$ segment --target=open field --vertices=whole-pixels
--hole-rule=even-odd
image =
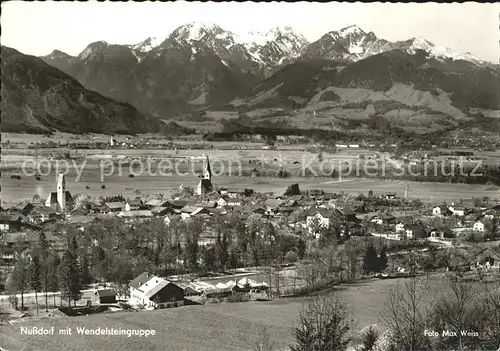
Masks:
[[[202,155],[207,154],[210,158],[214,177],[213,182],[217,187],[246,187],[261,192],[274,192],[282,195],[288,185],[298,182],[301,189],[306,190],[314,188],[337,193],[342,191],[352,194],[367,194],[370,189],[375,193],[396,192],[398,196],[402,196],[408,183],[410,187],[409,197],[432,203],[477,197],[489,197],[495,200],[499,199],[500,188],[492,186],[421,182],[423,183],[358,178],[352,177],[346,178],[339,175],[328,177],[328,169],[324,178],[301,178],[302,170],[309,168],[319,170],[321,166],[316,153],[306,151],[304,145],[288,146],[282,150],[265,150],[254,143],[243,144],[249,147],[259,147],[259,149],[229,149],[234,143],[223,142],[214,144],[214,149],[200,150],[173,150],[151,149],[70,150],[72,160],[64,160],[58,161],[60,165],[69,164],[70,168],[66,176],[67,188],[74,194],[85,194],[93,197],[113,195],[133,196],[139,192],[143,195],[154,195],[178,189],[180,185],[195,187],[198,182],[197,174],[202,173]],[[55,175],[57,171],[54,160],[44,164],[45,169],[40,169],[41,180],[36,180],[33,175],[24,175],[22,171],[23,164],[32,165],[35,157],[35,149],[2,149],[1,178],[2,204],[33,197],[36,193],[44,199],[55,187]],[[360,150],[342,150],[335,154],[324,152],[322,155],[326,165],[339,169],[343,163],[348,162],[355,167],[364,167],[358,156],[377,158],[375,151]],[[254,168],[272,175],[281,167],[296,177],[283,178],[265,177],[248,177],[240,176],[240,169],[248,175]],[[41,159],[47,160],[63,153],[64,149],[38,149],[37,156]],[[157,166],[160,161],[168,161],[175,167],[169,175],[158,175]],[[130,162],[136,162],[143,166],[143,171],[132,168]],[[11,174],[20,174],[22,179],[10,179]],[[109,173],[111,162],[115,165],[113,174]],[[135,174],[134,178],[128,177],[131,172]],[[104,182],[106,189],[100,189]],[[117,164],[123,161],[121,168]],[[66,171],[64,166],[60,171]]]
[[[25,320],[13,325],[3,325],[0,332],[0,344],[8,350],[54,350],[58,349],[81,350],[93,349],[97,351],[128,350],[251,350],[255,348],[255,343],[260,341],[265,329],[271,340],[282,350],[293,343],[293,329],[298,312],[309,298],[288,298],[269,302],[257,302],[210,304],[199,306],[187,306],[179,308],[141,312],[125,312],[77,317],[60,317],[52,319]],[[335,288],[346,303],[357,331],[371,324],[377,324],[384,329],[384,323],[380,317],[383,312],[387,294],[390,288],[405,281],[404,279],[374,280]],[[75,335],[77,327],[97,328],[150,329],[156,330],[156,335],[146,338],[119,336],[91,336]],[[21,335],[20,327],[55,327],[56,336],[37,336]],[[436,275],[430,279],[429,283],[434,292],[439,292],[442,288],[442,277]],[[74,335],[57,335],[57,330],[71,327]],[[434,293],[429,295],[429,301],[435,297]]]
[[[287,178],[253,177],[233,176],[214,176],[213,183],[219,187],[251,188],[260,192],[273,192],[277,194],[282,194],[290,184],[299,183],[301,190],[316,189],[322,189],[329,192],[342,192],[350,194],[367,194],[370,189],[376,194],[388,192],[396,192],[398,196],[403,196],[406,186],[410,186],[409,197],[420,199],[425,202],[434,203],[463,199],[468,201],[474,197],[488,197],[495,201],[500,200],[500,192],[498,187],[490,187],[478,185],[420,182],[410,182],[356,178],[340,179]],[[124,196],[135,196],[138,190],[143,195],[155,195],[161,193],[167,194],[171,191],[178,189],[180,185],[195,187],[199,180],[193,175],[173,175],[163,176],[145,175],[128,178],[128,171],[123,171],[122,175],[117,174],[103,177],[106,189],[101,189],[101,174],[99,168],[85,168],[78,182],[76,172],[70,172],[67,176],[67,188],[73,194],[84,194],[94,197],[115,195],[120,194]],[[27,177],[23,176],[20,180],[11,178],[5,172],[1,179],[2,203],[11,203],[19,200],[32,198],[36,194],[45,199],[51,191],[55,191],[55,175],[43,176],[39,182],[33,177]]]
[[[370,189],[376,194],[388,192],[396,192],[398,196],[403,196],[406,186],[410,186],[409,197],[420,199],[425,202],[434,203],[463,199],[468,201],[474,197],[488,197],[495,201],[500,200],[500,192],[498,187],[490,187],[478,185],[420,182],[411,182],[357,178],[341,179],[336,178],[332,179],[300,178],[244,177],[236,176],[214,176],[213,183],[219,187],[251,188],[260,192],[273,192],[277,194],[282,194],[290,184],[298,183],[301,190],[316,189],[322,189],[329,192],[343,192],[349,194],[367,194]],[[78,182],[76,171],[69,172],[67,176],[67,188],[73,194],[84,194],[94,197],[115,195],[120,194],[124,196],[135,196],[138,190],[143,195],[155,195],[161,193],[167,194],[171,191],[178,189],[180,185],[195,187],[199,181],[194,174],[160,176],[144,175],[128,178],[128,167],[123,171],[121,176],[117,174],[103,177],[106,189],[101,189],[101,168],[85,168]],[[9,204],[19,200],[32,198],[36,194],[45,199],[51,191],[55,191],[55,175],[44,176],[38,181],[33,177],[24,176],[19,180],[10,178],[8,173],[4,173],[1,178],[2,202]]]

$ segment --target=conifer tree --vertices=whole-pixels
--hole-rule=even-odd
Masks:
[[[81,269],[78,260],[78,248],[76,238],[76,236],[73,236],[70,241],[66,252],[65,252],[61,261],[59,273],[60,273],[60,285],[61,297],[68,300],[69,307],[71,307],[71,301],[73,301],[76,307],[76,301],[80,299],[82,295],[81,290]]]
[[[37,253],[32,258],[31,262],[29,266],[29,283],[31,287],[35,293],[35,300],[37,311],[37,316],[39,313],[38,296],[38,292],[40,292],[42,287],[41,276],[41,272],[42,268],[40,263],[40,259]]]
[[[372,243],[370,243],[367,248],[366,251],[363,261],[363,270],[365,274],[366,274],[377,271],[378,265],[378,259],[376,250]]]
[[[42,284],[45,294],[45,305],[46,313],[48,310],[48,291],[50,283],[49,282],[49,272],[50,268],[49,251],[50,248],[44,232],[41,232],[39,238],[38,252],[39,254],[41,269],[41,280]]]
[[[20,292],[21,296],[21,310],[24,310],[24,294],[27,290],[29,282],[29,274],[27,260],[25,256],[20,253],[17,259],[13,270],[11,274],[10,283],[11,288],[16,292]]]
[[[382,249],[378,258],[378,272],[382,272],[383,271],[387,268],[388,264],[387,247],[388,246],[384,246]]]

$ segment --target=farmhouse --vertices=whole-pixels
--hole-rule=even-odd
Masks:
[[[500,269],[500,255],[490,248],[486,248],[477,254],[474,261],[474,265],[476,268],[481,267],[483,267],[487,269]]]
[[[130,211],[138,211],[142,205],[142,201],[138,199],[134,199],[136,200],[130,200],[125,203],[124,210],[125,211],[129,212]]]
[[[101,304],[108,303],[116,303],[117,301],[116,297],[116,293],[114,290],[110,289],[99,289],[95,291],[95,298],[96,302]]]
[[[433,207],[432,212],[433,216],[439,217],[444,216],[449,216],[453,214],[453,212],[446,206],[444,205],[441,205]]]
[[[328,228],[333,220],[335,218],[339,218],[341,215],[339,211],[334,209],[329,209],[318,207],[319,208],[311,209],[308,213],[306,219],[306,224],[308,229],[311,233],[319,228]]]
[[[483,232],[485,231],[485,227],[484,223],[480,221],[476,221],[473,225],[473,231],[478,232]]]
[[[22,226],[22,216],[20,215],[0,215],[0,231],[19,231]]]
[[[115,213],[121,212],[124,207],[124,204],[121,202],[106,202],[101,208],[101,212],[107,214],[117,214]]]
[[[148,209],[152,209],[156,207],[169,207],[168,205],[169,201],[167,200],[155,199],[151,199],[145,203],[145,205]]]
[[[140,305],[149,308],[154,308],[175,307],[183,305],[184,295],[184,290],[176,284],[156,276],[141,276],[144,278],[149,278],[144,283],[136,278],[133,283],[131,281],[131,286],[130,304],[136,306]],[[132,283],[136,287],[139,283],[143,283],[136,288],[132,287]]]

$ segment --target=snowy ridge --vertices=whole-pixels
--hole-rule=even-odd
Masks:
[[[406,50],[410,53],[414,53],[418,50],[423,50],[427,52],[431,57],[438,59],[442,59],[463,60],[470,61],[475,63],[479,63],[483,62],[469,53],[460,53],[453,50],[447,47],[441,46],[437,46],[425,39],[419,38],[410,39],[411,44]]]
[[[165,39],[160,39],[157,37],[149,37],[144,40],[138,43],[133,45],[129,45],[129,46],[132,50],[144,53],[148,52],[159,46],[164,40]]]

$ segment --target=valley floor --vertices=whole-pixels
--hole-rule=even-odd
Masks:
[[[161,310],[137,312],[122,312],[76,317],[58,317],[50,319],[27,319],[11,325],[3,324],[0,333],[0,345],[7,350],[54,350],[58,349],[107,351],[150,350],[182,350],[186,351],[213,350],[237,350],[246,351],[254,349],[266,333],[277,349],[283,350],[294,342],[293,329],[297,319],[297,315],[303,305],[309,298],[284,298],[279,300],[268,302],[253,302],[210,304],[199,306],[188,306]],[[384,323],[381,317],[389,289],[406,280],[402,278],[390,280],[373,280],[335,288],[347,304],[356,332],[369,325],[376,324],[385,329]],[[148,329],[157,331],[155,336],[144,337],[77,335],[77,327],[96,328]],[[41,327],[48,328],[55,327],[55,336],[39,336],[21,335],[21,327]],[[434,291],[439,291],[442,277],[437,275],[432,277],[429,282]],[[58,335],[58,329],[72,328],[72,335]]]

